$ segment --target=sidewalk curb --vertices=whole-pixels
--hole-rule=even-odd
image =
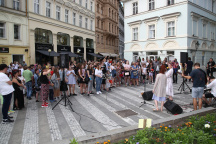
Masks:
[[[79,144],[94,144],[98,142],[103,142],[109,140],[112,142],[116,142],[120,140],[122,140],[131,136],[131,135],[135,135],[137,131],[141,129],[138,129],[138,125],[133,125],[135,126],[124,127],[124,128],[108,131],[98,133],[90,135],[84,136],[77,138]],[[208,107],[210,108],[206,108],[199,110],[190,112],[179,115],[173,116],[166,118],[160,119],[153,121],[153,127],[159,128],[162,124],[166,125],[170,125],[175,124],[187,119],[191,116],[198,115],[200,116],[205,115],[208,113],[212,113],[212,112],[216,111],[216,109],[214,108]]]

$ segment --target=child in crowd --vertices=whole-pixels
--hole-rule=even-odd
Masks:
[[[147,74],[147,70],[145,62],[143,65],[142,63],[142,71],[143,81],[143,85],[145,83],[145,79]]]
[[[149,80],[148,85],[151,80],[153,85],[153,77],[154,69],[152,65],[150,65],[149,72]]]

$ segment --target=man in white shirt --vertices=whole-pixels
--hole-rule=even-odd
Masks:
[[[141,63],[142,64],[146,64],[146,62],[144,58],[142,58]]]
[[[12,94],[14,90],[13,85],[12,87],[12,82],[9,78],[5,73],[7,72],[7,68],[8,68],[6,64],[1,64],[0,67],[0,93],[3,97],[3,105],[2,109],[3,119],[3,123],[13,122],[15,121],[10,118],[14,118],[8,115],[8,111],[10,104],[12,96]]]
[[[206,87],[207,89],[211,89],[211,93],[208,93],[204,94],[202,100],[204,100],[206,103],[204,107],[208,107],[209,105],[210,103],[211,105],[212,98],[216,98],[216,80],[214,76],[210,76],[209,81],[210,79],[210,85],[209,83]],[[208,97],[209,100],[207,100]]]

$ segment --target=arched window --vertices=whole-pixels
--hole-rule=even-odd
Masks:
[[[97,12],[99,12],[99,4],[97,4]]]
[[[111,11],[109,7],[109,18],[111,15]]]
[[[113,15],[113,9],[112,12],[112,20],[113,18],[114,13]]]

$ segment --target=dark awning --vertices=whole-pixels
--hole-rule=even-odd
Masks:
[[[87,53],[95,57],[99,58],[103,58],[104,57],[98,54],[92,53]]]
[[[55,57],[59,56],[59,54],[54,51],[52,51],[49,53],[48,51],[38,50],[36,51],[44,55]]]
[[[62,54],[67,54],[71,57],[78,57],[80,56],[76,54],[71,52],[59,52]]]

